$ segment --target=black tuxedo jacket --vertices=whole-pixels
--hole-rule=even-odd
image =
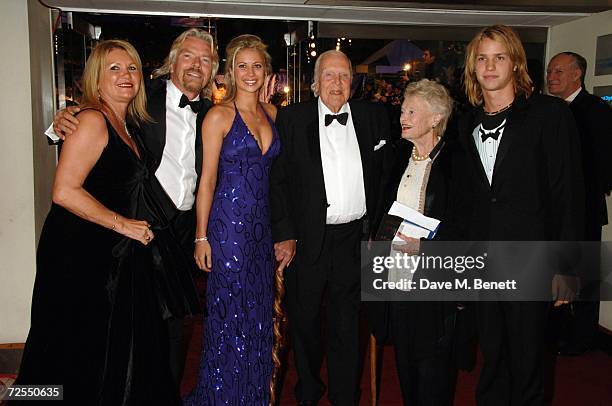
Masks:
[[[166,142],[166,80],[162,79],[156,79],[147,83],[147,111],[154,121],[150,122],[145,122],[141,124],[142,141],[146,149],[151,161],[150,171],[155,172],[159,168]],[[202,161],[202,146],[201,129],[203,120],[206,113],[213,103],[209,100],[204,98],[204,108],[197,114],[196,123],[196,143],[195,147],[196,155],[196,170],[198,177],[198,183],[201,175]],[[155,194],[161,204],[169,219],[173,218],[177,212],[177,208],[158,182],[154,187]]]
[[[569,105],[575,119],[580,137],[584,177],[586,218],[585,229],[586,239],[600,239],[602,226],[608,223],[607,210],[605,198],[605,193],[612,189],[612,161],[608,158],[612,151],[612,109],[600,98],[593,95],[582,89],[575,99]]]
[[[465,239],[473,241],[580,241],[583,237],[584,205],[584,192],[579,140],[574,119],[565,101],[548,96],[534,95],[527,99],[518,95],[507,118],[507,122],[497,153],[491,186],[488,181],[472,135],[473,130],[478,124],[478,108],[460,119],[457,153],[454,153],[451,206],[448,221],[439,229],[442,234],[453,235],[452,239]]]
[[[280,134],[282,151],[272,167],[270,197],[273,237],[275,242],[293,239],[298,240],[298,249],[303,259],[308,262],[316,262],[321,250],[326,222],[327,200],[322,165],[319,138],[318,99],[311,101],[292,105],[280,110],[277,116],[276,124]],[[374,150],[382,141],[386,141],[389,135],[389,124],[386,111],[379,105],[361,101],[350,101],[349,103],[360,151],[363,172],[367,211],[370,215],[374,214],[378,197],[380,170],[384,147]]]

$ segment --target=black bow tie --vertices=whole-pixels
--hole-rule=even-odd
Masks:
[[[484,142],[489,138],[491,138],[495,140],[498,140],[501,133],[501,130],[505,127],[501,126],[500,127],[489,133],[485,133],[482,127],[479,130],[479,134],[482,140],[482,142]]]
[[[326,127],[330,125],[333,121],[334,119],[338,121],[341,125],[346,125],[348,118],[348,112],[343,112],[345,113],[337,114],[338,115],[330,114],[326,114],[325,117],[325,125]]]
[[[194,101],[190,101],[187,97],[187,96],[183,94],[180,99],[179,106],[181,108],[183,108],[188,105],[190,106],[193,112],[197,114],[200,110],[202,110],[204,103],[203,99],[199,99]]]

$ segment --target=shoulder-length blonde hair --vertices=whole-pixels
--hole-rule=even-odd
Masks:
[[[235,67],[235,61],[237,53],[244,49],[253,49],[257,51],[263,56],[264,60],[265,74],[266,76],[272,72],[271,57],[267,51],[267,46],[257,35],[245,34],[233,38],[226,47],[226,59],[224,71],[225,76],[224,81],[226,88],[226,93],[223,100],[226,101],[233,101],[236,97],[236,86],[233,72]]]
[[[527,62],[525,52],[519,37],[517,33],[509,27],[504,25],[495,25],[486,27],[479,31],[467,46],[465,61],[465,67],[463,76],[465,91],[470,103],[475,106],[483,104],[482,88],[477,80],[476,73],[476,62],[478,55],[478,48],[481,41],[486,38],[501,43],[505,48],[511,61],[517,69],[513,69],[513,83],[515,94],[522,95],[529,97],[533,91],[533,83],[527,72]]]
[[[105,68],[107,55],[114,49],[124,50],[134,62],[138,70],[141,74],[139,88],[135,96],[128,105],[127,113],[127,117],[135,124],[141,121],[152,121],[146,109],[146,95],[144,81],[142,74],[142,64],[137,51],[129,42],[122,40],[105,40],[97,44],[87,60],[82,77],[82,83],[83,93],[81,103],[95,107],[102,108],[106,103],[102,97],[99,90],[99,86],[103,76]]]
[[[210,97],[212,92],[212,85],[219,66],[219,59],[217,50],[215,46],[214,39],[212,35],[205,31],[197,28],[191,28],[181,33],[173,42],[169,54],[165,59],[163,65],[157,69],[153,71],[153,78],[168,76],[171,74],[172,66],[176,61],[179,51],[183,43],[186,39],[191,37],[199,39],[209,44],[212,52],[211,73],[209,80],[202,89],[200,95],[206,98]]]

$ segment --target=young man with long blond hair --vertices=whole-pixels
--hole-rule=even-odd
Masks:
[[[524,49],[516,32],[506,26],[496,25],[481,29],[467,46],[464,81],[467,96],[474,109],[460,121],[459,146],[455,168],[457,201],[454,211],[464,238],[473,241],[573,241],[582,239],[583,188],[581,175],[579,145],[575,124],[567,105],[558,99],[533,93]],[[484,362],[476,393],[477,405],[544,405],[542,368],[545,328],[550,302],[535,298],[518,302],[515,296],[502,297],[492,291],[476,304],[480,347]],[[571,295],[560,291],[556,269],[543,280],[552,282],[556,307],[571,300]],[[516,269],[517,275],[525,270]],[[528,284],[535,281],[530,277]]]

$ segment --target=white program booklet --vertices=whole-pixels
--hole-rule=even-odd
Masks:
[[[397,231],[409,237],[418,239],[422,238],[431,239],[435,236],[441,221],[434,218],[428,217],[409,207],[396,201],[395,200],[388,213],[390,215],[399,217],[403,219]],[[393,239],[394,242],[402,242],[403,240],[398,237],[397,232]]]

